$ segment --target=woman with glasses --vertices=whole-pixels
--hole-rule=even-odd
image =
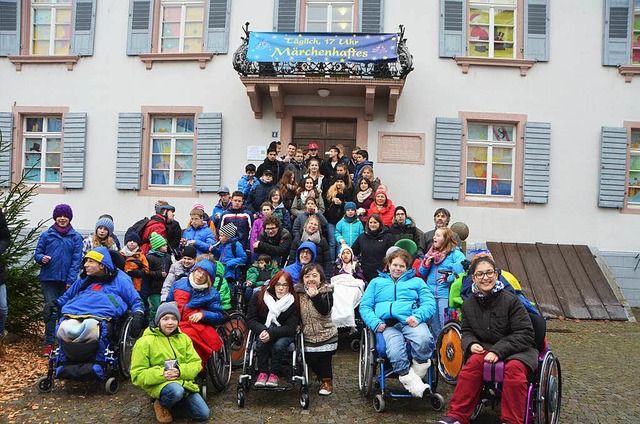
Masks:
[[[479,400],[483,382],[483,374],[484,364],[505,361],[501,407],[501,423],[523,423],[525,418],[527,391],[527,376],[537,368],[538,352],[535,347],[533,326],[525,308],[515,295],[504,289],[504,285],[498,278],[498,271],[495,263],[488,255],[474,258],[469,270],[473,280],[473,295],[464,302],[462,308],[464,318],[462,322],[462,348],[466,355],[467,361],[458,376],[458,381],[447,414],[438,424],[469,423],[472,414]]]

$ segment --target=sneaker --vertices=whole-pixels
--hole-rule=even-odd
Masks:
[[[449,416],[446,416],[435,423],[437,424],[461,424],[459,421],[454,418]]]
[[[51,354],[54,346],[53,344],[49,344],[44,347],[41,353],[41,355],[45,357],[49,357]]]
[[[154,408],[156,416],[157,421],[161,423],[171,423],[173,419],[172,415],[169,409],[165,407],[160,404],[159,400],[155,400],[154,404]]]
[[[318,394],[326,396],[331,394],[333,388],[332,383],[332,379],[328,378],[324,378],[323,377],[321,386]]]
[[[267,380],[268,377],[266,373],[259,373],[257,379],[254,384],[254,387],[259,387],[257,388],[264,387],[265,387]]]
[[[270,374],[268,379],[266,383],[266,387],[278,387],[279,383],[279,379],[277,375],[275,374]]]

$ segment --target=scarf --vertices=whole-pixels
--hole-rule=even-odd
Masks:
[[[207,283],[199,285],[196,282],[193,274],[189,274],[188,279],[189,282],[192,287],[196,290],[201,290],[199,291],[209,288],[209,286]]]
[[[72,224],[69,224],[65,227],[61,227],[56,223],[55,222],[52,226],[59,234],[63,236],[73,229],[71,225]]]
[[[359,203],[362,203],[372,194],[373,190],[370,186],[368,189],[363,191],[359,191],[356,195],[357,199]]]
[[[264,298],[264,302],[267,307],[269,311],[266,318],[265,322],[265,326],[269,327],[273,324],[279,327],[281,325],[277,320],[281,313],[287,310],[294,302],[294,298],[292,294],[288,293],[279,300],[274,299],[270,294],[265,292]]]
[[[300,198],[304,206],[304,203],[305,205],[307,199],[312,192],[308,191],[302,191],[300,194]],[[314,195],[313,197],[315,197]]]
[[[306,230],[304,230],[301,236],[301,242],[308,241],[314,242],[315,244],[319,244],[321,241],[320,233],[321,232],[317,231],[313,234],[309,234]]]
[[[426,257],[431,257],[432,259],[432,263],[437,264],[439,264],[443,262],[443,261],[449,253],[449,251],[440,251],[434,250],[433,245],[429,250],[425,256]]]
[[[473,282],[472,285],[472,290],[474,295],[480,298],[484,298],[486,295],[480,291],[480,290],[475,282]],[[497,278],[495,286],[492,288],[491,293],[496,293],[504,289],[504,283],[498,279]]]
[[[122,247],[121,252],[127,257],[129,257],[134,255],[137,251],[133,251],[129,250],[125,243],[125,245]]]
[[[351,223],[358,219],[357,215],[352,216],[354,217],[349,217],[345,215],[343,218],[346,222]]]

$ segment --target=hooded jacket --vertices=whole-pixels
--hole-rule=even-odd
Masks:
[[[315,347],[331,343],[337,343],[338,339],[338,333],[336,325],[332,322],[331,313],[333,305],[333,286],[327,283],[323,283],[318,286],[318,294],[312,298],[307,295],[302,281],[298,281],[294,288],[299,297],[300,305],[300,314],[302,325],[302,330],[306,346]]]
[[[254,254],[260,254],[264,253],[270,255],[275,260],[279,262],[280,266],[284,265],[287,259],[292,241],[291,233],[287,230],[281,227],[274,237],[271,237],[264,231],[260,234],[258,239],[259,243],[258,247],[254,250]]]
[[[306,248],[310,250],[312,254],[311,259],[309,263],[314,263],[316,258],[316,253],[317,249],[315,243],[308,241],[300,243],[295,252],[295,258],[290,259],[290,265],[286,266],[283,270],[290,274],[295,285],[297,283],[303,266],[299,261],[299,256],[301,250]]]
[[[247,255],[243,248],[242,244],[235,238],[231,238],[224,244],[220,243],[212,250],[212,254],[225,266],[225,272],[224,277],[236,280],[239,278],[239,271],[238,267],[245,265],[247,262]],[[235,243],[235,247],[231,246]]]
[[[43,232],[40,237],[37,244],[34,255],[35,261],[41,265],[41,269],[39,275],[39,281],[44,282],[61,282],[71,285],[75,282],[80,272],[80,268],[82,260],[82,248],[83,240],[81,235],[72,228],[65,235],[61,235],[53,226]],[[42,260],[45,255],[52,257],[45,265]]]
[[[189,240],[194,240],[194,246],[198,255],[209,253],[209,249],[215,242],[215,235],[213,231],[205,222],[198,228],[194,228],[191,224],[183,231],[182,238]]]
[[[375,234],[367,230],[357,238],[352,247],[353,252],[360,260],[366,281],[370,281],[378,275],[378,271],[381,271],[384,267],[384,261],[387,249],[393,245],[393,238],[386,227],[382,227],[380,231]]]
[[[438,271],[443,270],[452,271],[455,263],[460,263],[467,258],[458,248],[456,248],[448,253],[444,260],[439,264],[432,263],[429,268],[424,267],[422,261],[419,268],[419,273],[426,281],[429,288],[436,298],[442,298],[447,299],[449,296],[449,291],[451,284],[444,279],[442,274]]]
[[[321,238],[318,244],[308,241],[302,242],[300,237],[296,238],[292,243],[289,258],[289,263],[291,263],[298,260],[299,247],[303,244],[309,242],[315,245],[316,248],[313,262],[320,264],[323,268],[325,275],[330,276],[332,271],[332,262],[328,242],[321,234]]]

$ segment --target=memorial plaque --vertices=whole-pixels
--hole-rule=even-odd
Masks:
[[[425,137],[425,133],[403,133],[379,132],[378,149],[378,158],[377,162],[382,163],[419,164],[424,164],[425,148],[424,143]]]

